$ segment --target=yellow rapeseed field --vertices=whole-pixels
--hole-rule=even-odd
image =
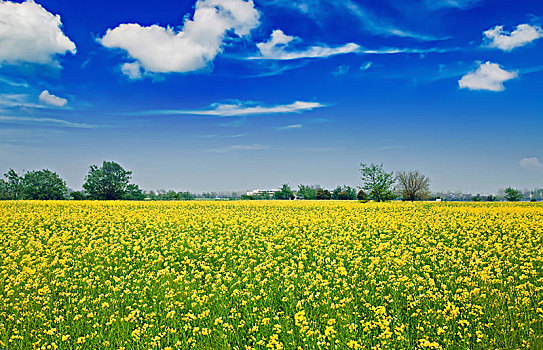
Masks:
[[[539,204],[412,203],[304,202],[273,201],[251,202],[24,202],[0,202],[0,349],[376,349],[492,349],[543,348],[543,206]]]

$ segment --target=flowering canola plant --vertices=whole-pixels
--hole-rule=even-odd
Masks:
[[[323,201],[201,202],[0,202],[0,349],[415,349],[484,349],[543,348],[543,205],[536,203],[370,203]]]

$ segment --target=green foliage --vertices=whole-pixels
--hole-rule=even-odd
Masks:
[[[362,190],[363,189],[368,192],[369,199],[379,202],[393,199],[396,197],[393,193],[393,187],[395,180],[393,172],[388,173],[383,170],[383,164],[378,165],[374,164],[369,165],[362,163],[360,165],[361,178],[363,182]]]
[[[292,190],[288,184],[283,184],[280,190],[279,191],[274,193],[274,199],[287,200],[291,200],[295,198],[295,196]]]
[[[87,198],[87,197],[84,192],[78,191],[73,191],[69,193],[69,196],[74,200],[86,200]]]
[[[359,190],[358,194],[357,192],[357,196],[356,198],[361,201],[368,201],[368,197],[367,193],[362,190]]]
[[[138,185],[134,184],[131,184],[127,185],[126,190],[123,196],[124,201],[125,200],[143,200],[145,199],[145,195]]]
[[[321,200],[329,200],[331,199],[331,195],[330,191],[325,189],[319,188],[316,192],[316,199]]]
[[[194,200],[195,198],[195,196],[189,192],[187,191],[183,192],[178,192],[178,196],[180,200]]]
[[[332,195],[332,199],[339,200],[353,200],[357,199],[357,194],[356,189],[349,186],[339,186],[339,185],[333,190]]]
[[[0,185],[0,195],[2,199],[9,199],[13,200],[22,199],[22,177],[17,174],[14,170],[10,168],[8,172],[3,175],[7,179],[3,181]]]
[[[46,169],[33,171],[24,174],[21,181],[22,195],[22,199],[43,200],[56,200],[65,199],[68,191],[65,180],[64,182],[57,173]]]
[[[510,187],[509,187],[505,189],[505,199],[508,201],[518,201],[522,198],[522,194],[517,190]]]
[[[492,195],[488,195],[486,198],[486,201],[490,202],[495,201],[496,201],[496,197]]]
[[[307,185],[304,185],[300,184],[297,193],[297,195],[302,198],[307,200],[311,200],[316,199],[316,197],[317,189],[311,186]]]
[[[126,193],[127,187],[131,177],[132,172],[124,169],[117,163],[110,161],[104,161],[101,167],[95,165],[91,165],[88,175],[84,178],[86,182],[83,185],[90,198],[101,200],[119,200],[123,198]]]

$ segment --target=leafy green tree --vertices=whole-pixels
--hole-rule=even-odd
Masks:
[[[122,199],[126,192],[128,184],[130,180],[132,172],[124,169],[118,163],[111,161],[104,161],[101,167],[92,164],[87,175],[83,187],[92,199],[105,200],[117,200]]]
[[[131,184],[127,185],[126,190],[123,196],[123,199],[128,200],[143,200],[145,199],[145,195],[138,185],[134,184]]]
[[[191,193],[187,191],[183,192],[179,192],[178,195],[179,199],[184,200],[194,200],[195,196]]]
[[[357,194],[356,189],[349,186],[339,186],[339,185],[333,190],[332,195],[332,199],[343,200],[354,200],[357,198]]]
[[[522,198],[522,194],[517,190],[510,187],[509,187],[505,189],[505,197],[507,201],[518,201]]]
[[[307,185],[299,185],[299,188],[297,192],[297,195],[302,198],[306,200],[311,200],[316,199],[316,195],[317,189],[311,186]]]
[[[10,168],[8,172],[3,175],[6,179],[2,185],[3,189],[2,190],[6,199],[14,199],[12,200],[22,199],[22,177],[14,170]]]
[[[362,189],[367,191],[369,198],[378,202],[394,199],[395,197],[393,193],[393,187],[395,180],[393,172],[388,173],[383,170],[383,164],[378,165],[374,164],[368,165],[361,162],[360,167],[361,176],[363,183]]]
[[[316,190],[316,199],[321,200],[330,200],[331,198],[331,194],[329,190],[320,188]]]
[[[416,200],[421,200],[429,198],[430,192],[429,183],[430,185],[430,179],[418,171],[402,171],[397,174],[396,179],[398,183],[397,188],[397,193],[401,196],[403,200],[415,201]]]
[[[87,196],[81,191],[73,191],[69,193],[69,196],[74,200],[86,200],[87,198]]]
[[[367,193],[362,190],[358,190],[360,191],[357,194],[357,199],[362,201],[366,201],[368,200],[368,196]]]
[[[57,173],[44,168],[43,170],[32,171],[24,174],[21,181],[22,193],[22,198],[36,200],[58,200],[66,198],[68,191],[65,180],[64,182]]]
[[[274,193],[274,199],[287,200],[291,200],[295,198],[295,196],[292,190],[288,184],[283,184],[280,190],[279,191]]]
[[[496,201],[496,197],[492,195],[488,195],[486,198],[486,201],[491,202]]]
[[[7,200],[12,199],[11,196],[11,194],[9,190],[8,182],[3,179],[0,179],[0,200]]]

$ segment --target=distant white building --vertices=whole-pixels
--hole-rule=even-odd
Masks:
[[[257,190],[249,191],[246,194],[249,196],[260,196],[268,194],[271,198],[275,193],[281,191],[278,189],[273,189],[267,190],[255,189]]]

